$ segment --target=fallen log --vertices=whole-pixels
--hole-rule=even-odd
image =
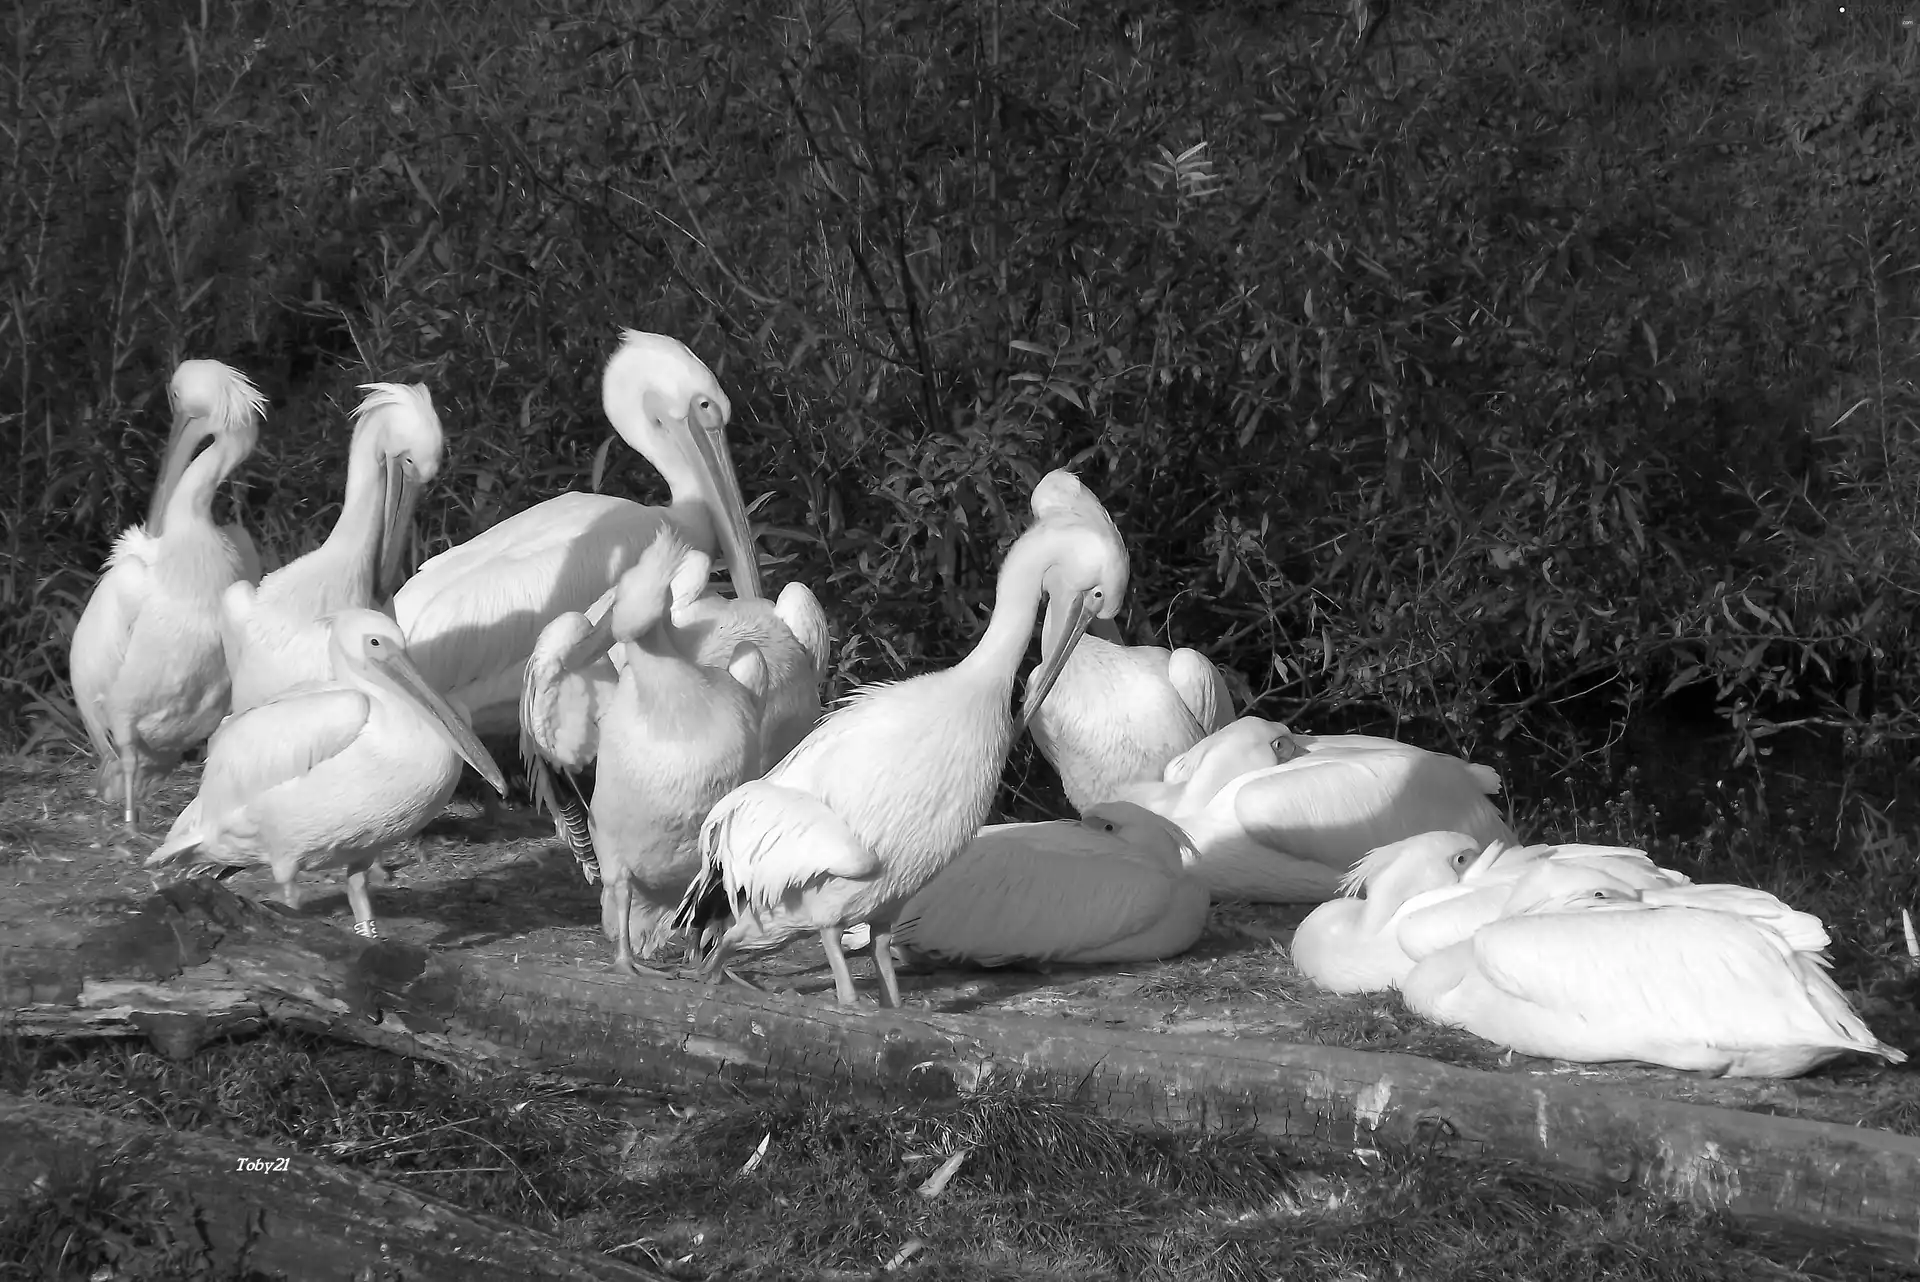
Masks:
[[[141,1190],[146,1217],[159,1210],[169,1240],[187,1244],[221,1277],[249,1268],[265,1275],[307,1279],[455,1279],[491,1282],[669,1282],[665,1275],[598,1255],[565,1250],[557,1239],[303,1154],[118,1119],[89,1109],[54,1106],[0,1093],[0,1148],[9,1158],[0,1168],[0,1205],[60,1195],[106,1171],[122,1188]],[[137,1276],[144,1263],[125,1241],[120,1276]]]
[[[796,998],[365,941],[327,925],[252,904],[209,882],[172,886],[123,919],[83,932],[30,931],[18,945],[0,945],[0,981],[19,1033],[38,1036],[141,1033],[172,1054],[188,1053],[204,1039],[264,1021],[294,1025],[481,1072],[507,1068],[694,1087],[751,1080],[878,1100],[943,1101],[999,1084],[1076,1098],[1115,1118],[1171,1127],[1249,1129],[1269,1136],[1365,1149],[1383,1142],[1416,1142],[1520,1162],[1602,1189],[1635,1189],[1752,1219],[1823,1246],[1859,1246],[1900,1264],[1920,1263],[1920,1140],[1880,1131],[1660,1100],[1574,1082],[1480,1072],[1412,1057],[1246,1038],[1164,1037],[1051,1022],[899,1011],[852,1012]]]

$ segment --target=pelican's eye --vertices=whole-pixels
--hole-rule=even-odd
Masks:
[[[370,637],[366,640],[369,647],[378,648],[383,644],[381,639],[377,637]]]
[[[1455,853],[1450,860],[1450,865],[1457,870],[1464,870],[1471,862],[1474,852],[1467,850],[1462,850]]]

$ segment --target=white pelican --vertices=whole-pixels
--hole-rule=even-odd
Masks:
[[[600,747],[598,726],[625,669],[626,650],[614,646],[608,615],[616,593],[612,589],[584,613],[562,613],[542,630],[525,670],[520,711],[522,757],[527,760],[536,801],[555,818],[557,832],[575,856],[590,883],[598,879],[598,862],[586,821],[587,802],[577,777],[592,765]],[[755,648],[766,671],[758,725],[758,762],[777,762],[813,729],[821,714],[820,689],[828,671],[830,636],[825,615],[813,593],[800,583],[787,584],[777,602],[724,598],[707,590],[711,558],[689,550],[672,576],[672,624],[680,644],[699,667],[726,669],[742,644]]]
[[[333,616],[330,640],[334,684],[293,691],[228,718],[210,740],[201,788],[147,863],[148,867],[207,865],[231,869],[269,865],[289,907],[298,907],[297,875],[304,869],[345,867],[357,934],[377,938],[365,873],[382,848],[415,834],[443,810],[466,761],[503,793],[505,781],[485,749],[410,662],[398,624],[378,612],[354,609]]]
[[[892,939],[903,955],[995,967],[1017,962],[1086,964],[1156,960],[1181,954],[1195,943],[1205,927],[1211,897],[1204,882],[1184,870],[1185,834],[1164,818],[1128,802],[1107,802],[1092,807],[1078,820],[986,826],[958,857],[907,901]]]
[[[252,452],[265,399],[242,374],[217,361],[183,361],[168,385],[174,425],[148,523],[122,531],[76,626],[70,649],[70,673],[77,706],[99,761],[98,794],[123,803],[125,824],[135,826],[137,796],[212,732],[226,711],[230,686],[219,631],[221,593],[245,572],[252,543],[237,526],[223,532],[212,523],[211,504],[219,485]],[[213,442],[195,458],[193,448],[208,437]]]
[[[1057,771],[1069,801],[1077,811],[1118,795],[1124,784],[1160,779],[1169,761],[1233,719],[1232,697],[1218,668],[1195,649],[1124,645],[1112,624],[1102,624],[1113,635],[1104,638],[1092,629],[1076,648],[1030,728],[1035,744]],[[1045,476],[1033,492],[1032,509],[1036,520],[1078,519],[1104,525],[1116,542],[1121,539],[1106,510],[1078,479],[1063,470]]]
[[[1786,1077],[1798,1075],[1849,1051],[1901,1064],[1907,1056],[1874,1037],[1815,955],[1796,949],[1783,934],[1751,916],[1699,908],[1651,906],[1634,890],[1602,886],[1526,905],[1479,929],[1470,940],[1437,951],[1416,965],[1400,986],[1410,1009],[1436,1022],[1461,1028],[1526,1055],[1588,1062],[1633,1060],[1714,1075]]]
[[[268,575],[256,585],[237,581],[223,595],[223,635],[232,684],[232,711],[241,712],[298,686],[327,682],[331,672],[329,627],[323,620],[343,610],[370,608],[390,597],[401,576],[413,509],[420,489],[436,477],[445,451],[442,427],[427,387],[420,384],[373,383],[361,386],[367,394],[355,411],[342,509],[331,532],[322,545]]]
[[[972,653],[951,669],[858,690],[761,780],[741,785],[717,804],[701,831],[702,867],[674,921],[702,942],[707,927],[732,919],[706,958],[705,974],[716,981],[734,949],[775,949],[801,934],[819,934],[842,1006],[857,1002],[839,932],[867,922],[885,1004],[900,1004],[889,942],[901,908],[977,835],[995,795],[1013,736],[1043,704],[1056,677],[1092,617],[1111,618],[1120,606],[1128,578],[1124,548],[1080,522],[1039,521],[1015,542],[1002,564],[991,621]],[[1030,683],[1018,722],[1009,708],[1014,680],[1044,596],[1067,604],[1048,616],[1042,672]]]
[[[1118,796],[1163,814],[1196,809],[1212,799],[1222,788],[1240,776],[1298,758],[1304,751],[1285,725],[1246,715],[1215,731],[1167,762],[1160,782],[1142,781],[1123,786]]]
[[[1342,880],[1347,895],[1319,904],[1295,930],[1289,949],[1295,968],[1322,989],[1339,994],[1378,991],[1393,988],[1415,964],[1398,945],[1398,929],[1410,913],[1435,900],[1436,894],[1454,886],[1484,850],[1478,839],[1459,832],[1434,831],[1392,842],[1367,853]]]
[[[724,553],[737,597],[753,600],[763,595],[751,535],[725,437],[731,404],[706,366],[680,342],[662,335],[627,330],[602,375],[602,405],[615,430],[658,469],[670,487],[670,506],[658,508],[611,496],[570,492],[535,505],[425,562],[394,597],[394,612],[409,637],[410,654],[435,686],[469,708],[474,728],[483,735],[516,733],[524,668],[542,629],[561,613],[584,610],[612,586],[668,522],[694,549]]]
[[[1342,875],[1368,850],[1421,833],[1444,830],[1467,834],[1482,843],[1513,841],[1513,834],[1487,796],[1499,790],[1500,778],[1491,768],[1379,737],[1352,735],[1308,736],[1267,722],[1285,735],[1294,757],[1220,782],[1237,757],[1229,751],[1220,758],[1221,768],[1193,768],[1184,784],[1134,784],[1122,789],[1120,797],[1157,811],[1187,830],[1198,861],[1191,866],[1208,881],[1216,898],[1232,897],[1267,902],[1321,902],[1340,893]]]
[[[651,959],[672,933],[671,917],[700,864],[698,833],[712,806],[742,781],[760,774],[760,720],[768,672],[757,648],[744,640],[731,647],[726,665],[705,665],[697,656],[698,641],[679,626],[672,610],[672,577],[681,564],[694,561],[704,578],[708,557],[687,547],[670,526],[664,526],[636,565],[623,574],[603,627],[621,645],[622,672],[599,725],[599,757],[591,806],[591,830],[602,886],[603,928],[616,945],[615,965],[636,972],[635,954]]]

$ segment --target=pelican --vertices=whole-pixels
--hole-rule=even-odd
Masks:
[[[394,612],[410,639],[410,653],[432,683],[471,710],[473,728],[484,735],[517,733],[524,668],[542,629],[561,613],[585,610],[633,565],[663,524],[672,524],[692,548],[725,556],[737,597],[755,600],[763,595],[749,526],[724,435],[731,405],[709,369],[683,344],[663,335],[626,330],[602,377],[603,409],[618,433],[657,468],[670,486],[670,506],[655,507],[612,496],[569,492],[537,504],[425,562],[394,597]]]
[[[626,667],[626,650],[615,646],[606,620],[616,592],[612,589],[584,613],[562,613],[542,630],[525,670],[520,710],[522,756],[528,761],[536,801],[554,817],[558,834],[575,856],[590,884],[598,879],[598,862],[585,816],[588,802],[578,779],[598,755],[599,724]],[[672,627],[693,662],[703,668],[728,668],[741,645],[753,647],[765,669],[762,713],[757,717],[758,762],[781,760],[816,725],[821,714],[820,689],[828,670],[830,634],[819,600],[801,583],[788,583],[777,601],[728,599],[706,590],[712,558],[689,549],[671,578]]]
[[[857,691],[764,777],[736,788],[716,805],[701,830],[702,869],[682,900],[675,922],[697,940],[731,917],[702,966],[710,982],[716,982],[733,950],[778,948],[799,934],[818,933],[832,971],[840,1005],[858,1001],[839,935],[853,924],[867,923],[885,1005],[898,1006],[900,997],[889,944],[900,910],[977,835],[995,795],[1013,736],[1030,722],[1092,618],[1112,618],[1121,604],[1128,577],[1124,547],[1081,522],[1039,521],[1014,543],[1001,567],[991,619],[974,651],[953,668]],[[1013,683],[1043,598],[1066,604],[1048,616],[1041,673],[1030,683],[1017,721],[1009,706]]]
[[[1205,883],[1185,870],[1182,855],[1186,835],[1165,819],[1132,803],[1112,802],[1093,806],[1078,820],[986,826],[955,860],[905,903],[893,939],[901,954],[994,967],[1020,962],[1086,964],[1156,960],[1184,953],[1202,935],[1211,900]]]
[[[768,671],[758,649],[748,640],[733,644],[726,666],[704,664],[697,658],[697,640],[680,627],[671,609],[674,571],[690,561],[704,582],[708,556],[685,546],[671,525],[664,525],[636,565],[623,574],[610,609],[596,629],[618,641],[623,662],[618,684],[605,706],[599,728],[599,761],[591,808],[591,829],[602,886],[603,929],[615,943],[615,965],[638,972],[635,955],[651,958],[672,932],[671,918],[686,887],[699,868],[698,833],[712,806],[741,782],[760,774],[760,721]]]
[[[1232,897],[1264,902],[1323,902],[1340,893],[1342,875],[1369,849],[1423,833],[1443,830],[1467,834],[1481,843],[1514,841],[1512,832],[1487,797],[1501,787],[1493,769],[1388,739],[1357,735],[1308,735],[1268,722],[1287,740],[1288,760],[1220,781],[1231,770],[1235,753],[1225,752],[1213,768],[1191,768],[1184,784],[1135,784],[1122,789],[1121,796],[1158,812],[1186,829],[1197,861],[1191,866],[1208,881],[1216,898]]]
[[[455,711],[430,687],[406,654],[404,636],[395,621],[375,611],[350,608],[331,618],[330,638],[333,684],[293,691],[228,718],[210,740],[201,788],[146,864],[150,867],[270,867],[288,906],[298,908],[297,875],[304,869],[344,867],[357,934],[378,938],[365,873],[381,849],[415,834],[442,811],[460,775],[463,759],[504,794],[501,772]]]
[[[325,619],[344,609],[367,609],[390,597],[400,578],[412,513],[419,491],[438,474],[444,450],[443,430],[428,389],[420,384],[371,383],[360,388],[366,395],[356,410],[342,508],[331,533],[319,547],[270,574],[257,584],[235,582],[222,598],[226,660],[232,677],[232,711],[242,712],[295,687],[328,681],[331,673],[330,634]]]
[[[1589,1062],[1633,1060],[1712,1075],[1791,1077],[1851,1051],[1903,1063],[1904,1053],[1875,1039],[1816,956],[1797,949],[1781,932],[1750,916],[1693,907],[1652,906],[1632,889],[1598,886],[1513,906],[1471,937],[1422,959],[1400,985],[1407,1003],[1418,1014],[1528,1055]]]
[[[147,523],[121,532],[76,626],[70,648],[70,672],[76,703],[99,762],[96,791],[104,799],[120,800],[127,828],[135,827],[137,797],[215,729],[226,709],[230,685],[219,633],[220,593],[259,561],[243,531],[216,529],[210,511],[217,488],[253,450],[265,399],[241,373],[214,360],[182,361],[168,385],[174,425]],[[206,437],[213,442],[195,458],[193,450]]]
[[[1131,782],[1120,789],[1118,796],[1164,814],[1183,809],[1194,810],[1212,799],[1225,786],[1242,775],[1291,761],[1305,752],[1285,725],[1246,715],[1213,732],[1167,762],[1160,781]]]
[[[1392,989],[1414,964],[1398,944],[1398,930],[1406,918],[1455,885],[1480,856],[1484,847],[1476,838],[1460,832],[1436,831],[1413,836],[1373,849],[1342,879],[1346,895],[1320,904],[1299,925],[1290,944],[1290,954],[1296,969],[1321,988],[1339,995]]]
[[[1196,650],[1124,645],[1117,630],[1104,621],[1083,638],[1030,727],[1034,743],[1059,774],[1068,800],[1076,811],[1117,795],[1125,784],[1160,779],[1169,761],[1230,721],[1233,715],[1232,698],[1220,670]],[[1104,525],[1117,543],[1119,536],[1104,508],[1078,479],[1063,470],[1044,477],[1031,496],[1035,519],[1080,519]]]

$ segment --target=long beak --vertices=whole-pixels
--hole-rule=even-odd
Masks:
[[[709,491],[714,507],[716,531],[738,600],[756,600],[765,597],[757,557],[739,483],[723,436],[725,422],[704,398],[697,398],[689,405],[686,419],[692,444],[709,481]]]
[[[215,434],[210,421],[175,410],[169,437],[162,455],[162,468],[151,499],[145,527],[150,535],[161,534],[165,509],[201,441]]]
[[[1511,847],[1498,838],[1489,843],[1461,874],[1462,880],[1476,879],[1487,874]]]
[[[387,458],[384,491],[384,506],[377,582],[384,599],[391,599],[406,579],[405,558],[411,543],[411,522],[420,487],[416,471],[411,461],[402,455]]]
[[[590,630],[564,654],[561,666],[564,672],[578,672],[606,655],[615,642],[610,608],[600,610],[597,618],[590,610],[587,616],[591,625]]]
[[[374,662],[403,694],[414,700],[435,724],[458,754],[469,764],[504,798],[507,790],[502,772],[479,740],[441,695],[432,688],[410,659],[401,653],[390,651]]]
[[[1062,606],[1050,598],[1042,628],[1041,645],[1042,665],[1028,682],[1021,714],[1015,729],[1016,735],[1025,730],[1032,717],[1042,705],[1094,617],[1094,612],[1089,603],[1090,592],[1083,591],[1075,594],[1070,602]]]

